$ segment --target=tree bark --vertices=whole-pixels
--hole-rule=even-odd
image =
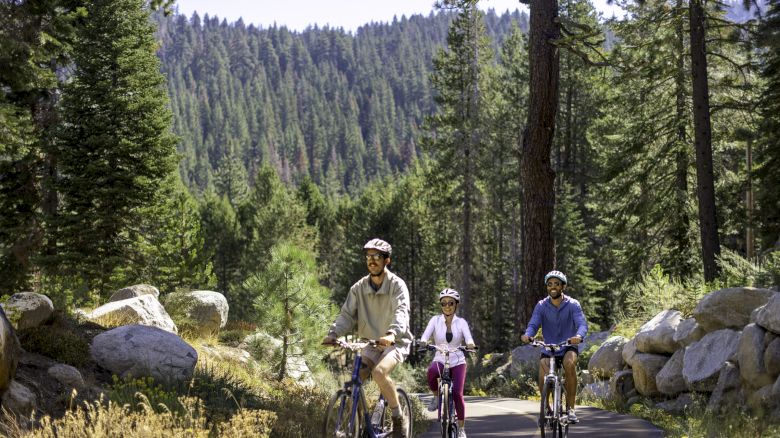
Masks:
[[[719,269],[715,259],[720,253],[720,249],[716,211],[712,154],[710,114],[706,53],[706,37],[704,12],[701,0],[690,0],[690,36],[692,68],[693,101],[697,178],[697,192],[699,204],[699,217],[701,234],[702,254],[705,281],[712,281],[719,275]]]
[[[554,187],[555,173],[551,167],[550,157],[554,133],[559,94],[559,51],[551,42],[560,37],[560,25],[555,21],[558,15],[558,0],[532,0],[530,6],[529,55],[530,85],[528,118],[522,140],[520,169],[521,181],[522,220],[521,225],[522,260],[521,298],[524,304],[520,322],[521,328],[526,326],[536,302],[546,295],[542,280],[546,272],[554,267],[553,213],[555,200]]]

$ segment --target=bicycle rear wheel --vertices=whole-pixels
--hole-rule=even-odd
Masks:
[[[351,393],[344,390],[338,390],[331,399],[326,410],[324,423],[323,436],[327,438],[360,438],[362,434],[363,413],[359,404],[351,429],[349,423],[353,403]]]

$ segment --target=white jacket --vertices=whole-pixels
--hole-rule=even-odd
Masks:
[[[448,344],[453,349],[465,344],[472,344],[474,343],[469,326],[466,320],[454,314],[451,325],[452,335],[452,342],[447,342],[446,337],[447,329],[444,314],[439,314],[431,318],[421,338],[421,341],[428,342],[432,335],[434,345]],[[451,368],[465,363],[465,353],[461,351],[450,352],[449,363]],[[445,360],[443,353],[437,351],[433,360],[444,364]]]

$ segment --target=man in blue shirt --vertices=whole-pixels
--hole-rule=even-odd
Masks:
[[[587,323],[581,307],[578,301],[564,294],[567,282],[566,276],[562,272],[553,270],[544,277],[549,297],[539,301],[535,307],[526,331],[521,337],[522,342],[528,343],[537,332],[540,326],[545,343],[561,343],[567,340],[572,344],[580,344],[587,332]],[[565,376],[566,404],[569,422],[574,423],[578,422],[575,411],[575,403],[577,383],[576,366],[578,355],[578,349],[574,346],[568,346],[556,353],[556,359],[562,359]],[[540,393],[543,385],[545,375],[549,372],[550,364],[550,354],[547,350],[543,350],[540,362],[539,377]]]

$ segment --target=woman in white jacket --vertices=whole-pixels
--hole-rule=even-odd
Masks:
[[[468,323],[465,319],[459,317],[455,314],[460,300],[460,294],[454,289],[446,288],[439,293],[440,304],[442,309],[442,314],[433,316],[430,320],[421,338],[421,342],[426,343],[432,338],[432,342],[436,345],[448,344],[453,350],[465,342],[466,346],[471,349],[475,347]],[[465,437],[464,427],[465,416],[464,388],[466,373],[465,353],[461,351],[449,353],[450,375],[453,382],[453,398],[459,426],[459,438]],[[438,379],[443,368],[445,359],[443,354],[437,351],[429,367],[427,375],[429,387],[434,395],[432,402],[428,406],[428,411],[435,411],[438,407]]]

